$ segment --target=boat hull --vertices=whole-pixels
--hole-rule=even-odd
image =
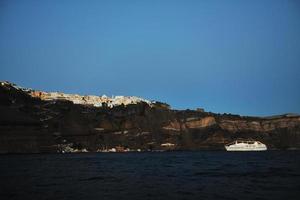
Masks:
[[[224,148],[228,151],[265,151],[268,149],[265,147],[263,147],[257,148],[258,147],[254,148],[246,148],[242,147],[244,148],[236,147],[237,148],[231,147],[226,147]]]

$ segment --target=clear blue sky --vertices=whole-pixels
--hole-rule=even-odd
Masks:
[[[31,1],[1,0],[0,5],[0,80],[7,80],[23,86],[46,91],[61,91],[66,93],[120,95],[133,95],[169,103],[174,108],[180,109],[202,107],[208,111],[234,113],[245,115],[270,115],[291,112],[300,114],[300,1],[266,0],[257,0],[251,1],[237,0],[199,1],[150,0],[70,1],[56,0]]]

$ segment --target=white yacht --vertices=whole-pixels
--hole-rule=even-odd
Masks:
[[[228,151],[263,151],[267,150],[267,146],[264,144],[258,141],[246,140],[237,140],[233,142],[225,145],[225,149]]]

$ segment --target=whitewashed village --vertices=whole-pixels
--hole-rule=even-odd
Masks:
[[[100,96],[92,95],[67,94],[66,93],[58,92],[46,92],[42,91],[34,90],[30,88],[25,88],[11,83],[7,81],[1,81],[1,85],[9,85],[13,87],[18,90],[22,90],[22,91],[27,93],[31,96],[46,101],[65,100],[73,102],[75,104],[87,105],[97,107],[108,106],[106,107],[112,108],[116,106],[124,105],[125,106],[131,104],[135,104],[143,102],[146,103],[151,106],[156,102],[154,101],[150,101],[139,97],[133,96],[115,96],[109,97],[105,95]]]
[[[105,95],[100,96],[92,95],[84,95],[84,96],[76,94],[67,94],[59,92],[50,92],[34,91],[34,90],[29,92],[29,94],[33,97],[39,98],[42,100],[48,101],[59,100],[67,100],[72,102],[75,104],[88,105],[96,107],[101,107],[105,105],[110,108],[112,108],[116,106],[123,105],[125,106],[131,104],[136,104],[142,102],[144,102],[150,105],[154,102],[137,97],[133,96],[115,96],[109,97]]]

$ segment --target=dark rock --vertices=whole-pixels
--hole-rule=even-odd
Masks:
[[[228,114],[216,114],[199,110],[171,110],[168,104],[156,102],[151,106],[143,102],[125,106],[121,105],[111,108],[80,105],[65,100],[43,101],[37,98],[33,98],[25,91],[14,87],[10,84],[0,84],[0,153],[28,153],[57,152],[65,144],[73,144],[72,148],[83,149],[90,151],[96,151],[100,149],[119,148],[150,150],[186,150],[209,149],[224,149],[224,144],[236,139],[256,139],[266,144],[269,149],[300,149],[300,116],[293,114],[262,118],[258,117],[250,117]]]

